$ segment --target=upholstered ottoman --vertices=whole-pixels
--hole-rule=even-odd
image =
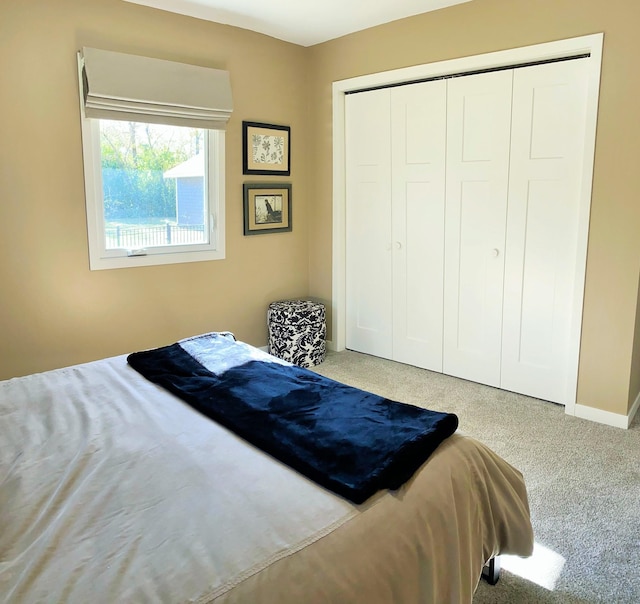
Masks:
[[[305,300],[286,300],[271,303],[268,308],[267,315],[269,334],[269,352],[273,355],[302,367],[312,367],[324,361],[325,355],[325,340],[326,332],[325,309],[323,304]]]

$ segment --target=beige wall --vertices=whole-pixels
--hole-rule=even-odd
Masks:
[[[310,241],[310,293],[329,302],[331,298],[331,200],[332,196],[331,85],[333,81],[392,69],[600,32],[605,32],[604,52],[592,206],[578,391],[578,404],[626,415],[640,387],[640,342],[634,340],[640,264],[640,180],[635,177],[640,156],[640,120],[637,113],[637,99],[640,94],[640,72],[636,65],[640,47],[637,25],[640,21],[640,4],[634,0],[535,0],[474,0],[468,3],[399,21],[316,46],[311,49],[311,70],[314,75],[311,99],[317,145],[312,160],[313,202],[310,206],[310,220],[314,225]]]
[[[116,0],[3,0],[0,6],[0,266],[2,301],[0,316],[0,379],[160,344],[206,330],[231,329],[250,344],[266,344],[265,307],[271,299],[304,295],[331,301],[332,171],[331,82],[359,75],[604,31],[604,53],[577,403],[625,415],[640,389],[640,321],[637,316],[640,263],[640,180],[635,178],[640,150],[640,120],[637,115],[640,75],[636,65],[640,50],[640,4],[634,0],[478,0],[382,26],[307,49],[239,29],[169,14]],[[227,136],[227,261],[91,272],[88,268],[75,52],[86,45],[223,68],[231,71],[235,108]],[[293,233],[242,237],[242,181],[241,166],[241,120],[245,119],[290,124],[292,133]]]
[[[208,330],[232,330],[242,339],[256,345],[266,345],[266,306],[271,300],[308,294],[308,175],[303,143],[309,122],[306,103],[307,49],[237,28],[204,22],[115,0],[1,0],[0,7],[0,281],[2,300],[0,310],[0,379],[158,345]],[[88,262],[77,80],[76,52],[85,45],[230,70],[235,109],[227,130],[226,205],[227,260],[220,261],[90,272]],[[292,178],[242,176],[241,123],[244,119],[292,126]],[[293,183],[293,232],[243,237],[242,181],[285,181]]]

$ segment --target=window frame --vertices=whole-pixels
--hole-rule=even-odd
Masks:
[[[86,117],[81,95],[81,124],[84,171],[86,212],[90,270],[101,270],[203,261],[222,260],[225,256],[225,130],[205,129],[206,168],[205,185],[207,192],[207,206],[209,243],[163,246],[145,248],[143,253],[137,254],[136,250],[118,249],[106,249],[100,137],[100,119]],[[143,114],[139,123],[146,123]]]

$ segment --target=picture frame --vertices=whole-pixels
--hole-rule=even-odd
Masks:
[[[292,231],[292,185],[287,183],[244,183],[243,187],[244,209],[244,235],[251,235]]]
[[[243,174],[290,176],[290,127],[286,126],[247,121],[242,121],[243,159]]]

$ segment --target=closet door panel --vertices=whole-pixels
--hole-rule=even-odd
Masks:
[[[584,145],[587,78],[584,59],[518,69],[514,75],[513,128],[511,151],[511,171],[505,272],[504,327],[502,362],[502,387],[563,404],[569,400],[576,380],[576,359],[571,359],[571,334],[579,218],[580,188]]]
[[[392,358],[392,299],[391,206],[391,169],[390,94],[388,89],[348,95],[345,99],[346,147],[346,340],[347,348],[386,358]]]
[[[393,298],[393,358],[398,361],[442,372],[442,338],[444,238],[445,147],[446,139],[446,82],[442,80],[391,89],[392,127],[392,170]]]
[[[445,232],[444,329],[444,349],[443,368],[445,373],[496,386],[500,384],[500,356],[501,352],[505,230],[508,185],[512,71],[505,71],[451,79],[448,83]]]

